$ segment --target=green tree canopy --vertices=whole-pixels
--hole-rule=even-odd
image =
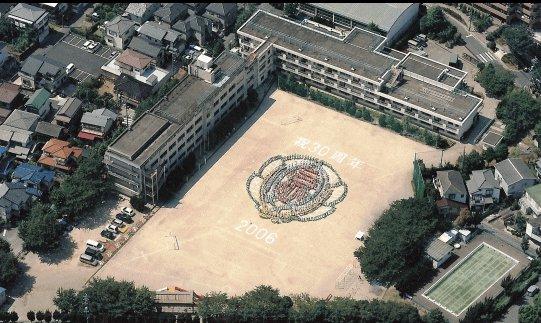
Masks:
[[[541,105],[539,101],[533,97],[532,97],[530,93],[524,90],[516,90],[506,94],[496,108],[496,116],[504,122],[506,126],[504,137],[508,142],[514,142],[518,141],[528,132],[533,129],[538,121],[541,114]]]
[[[10,283],[14,281],[19,274],[18,261],[11,249],[10,243],[0,237],[0,285],[5,286]]]
[[[519,311],[519,323],[536,323],[541,321],[541,293],[538,293],[529,304],[522,306]]]
[[[57,213],[51,209],[50,205],[39,202],[35,202],[31,208],[29,216],[20,223],[18,233],[23,241],[23,245],[26,250],[33,251],[44,251],[52,249],[58,245],[61,232],[57,222]]]
[[[530,52],[535,45],[535,41],[531,29],[524,25],[517,25],[515,26],[509,26],[503,30],[502,35],[505,40],[511,51],[515,56],[520,58],[524,60],[528,57]]]
[[[363,273],[369,282],[378,282],[386,286],[395,285],[400,291],[407,291],[414,290],[419,282],[430,272],[431,266],[424,254],[424,249],[428,240],[437,228],[437,218],[434,204],[425,199],[410,198],[393,202],[390,206],[374,224],[368,232],[368,236],[363,246],[356,250],[354,254],[359,259]]]
[[[486,91],[488,96],[493,97],[499,98],[503,96],[514,87],[514,82],[515,76],[510,72],[506,70],[502,67],[498,65],[494,65],[490,63],[480,70],[477,74],[475,79],[481,84]]]
[[[442,42],[452,40],[457,31],[456,27],[449,22],[445,17],[444,13],[441,7],[432,7],[427,10],[426,15],[421,18],[420,23],[420,28],[421,32],[427,34],[429,38],[437,39]]]

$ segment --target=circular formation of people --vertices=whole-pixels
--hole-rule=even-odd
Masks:
[[[262,165],[258,171],[251,174],[247,181],[246,186],[249,195],[259,212],[262,218],[269,219],[274,223],[285,223],[293,221],[299,221],[303,222],[320,220],[335,212],[337,204],[341,202],[347,195],[347,186],[331,165],[319,159],[310,156],[300,155],[283,156],[279,155],[270,158]]]

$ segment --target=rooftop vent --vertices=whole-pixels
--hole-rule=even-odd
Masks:
[[[436,108],[433,106],[431,106],[431,109],[434,111],[436,111]]]
[[[355,71],[356,69],[353,67],[351,67],[351,71]]]
[[[301,52],[302,52],[303,49],[302,48],[298,48],[298,51]]]
[[[462,121],[464,119],[461,117],[459,117],[459,120]]]
[[[405,95],[404,100],[408,101],[410,98],[411,97],[406,96]]]
[[[324,57],[324,60],[327,61],[330,59],[328,57]]]
[[[269,37],[269,35],[265,35],[265,39],[268,39]]]

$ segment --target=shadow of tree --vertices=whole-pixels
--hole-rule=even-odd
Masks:
[[[82,229],[94,229],[101,226],[105,225],[109,220],[112,212],[119,207],[121,200],[119,196],[115,193],[110,193],[100,203],[96,205],[92,211],[80,217],[80,222],[75,226]]]
[[[20,274],[18,278],[13,282],[8,290],[7,295],[11,299],[7,300],[12,302],[13,304],[14,298],[18,298],[32,291],[33,287],[35,283],[36,279],[35,277],[28,274],[30,267],[25,263],[21,261],[19,264]]]
[[[74,253],[75,247],[76,249],[76,244],[70,235],[65,235],[60,238],[59,247],[49,252],[43,253],[39,253],[38,256],[41,262],[51,265],[52,264],[58,264],[63,261],[70,258]]]

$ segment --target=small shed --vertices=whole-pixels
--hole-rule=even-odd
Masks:
[[[459,229],[460,238],[461,236],[462,241],[466,243],[470,241],[472,237],[472,235],[471,231],[465,229],[461,229],[460,231]]]
[[[536,285],[530,285],[532,286],[528,287],[527,291],[527,295],[529,296],[533,296],[539,291],[539,287]]]
[[[433,268],[437,269],[448,259],[449,259],[452,254],[453,247],[446,243],[438,239],[434,239],[428,246],[426,250],[426,255],[432,260],[433,264]]]

